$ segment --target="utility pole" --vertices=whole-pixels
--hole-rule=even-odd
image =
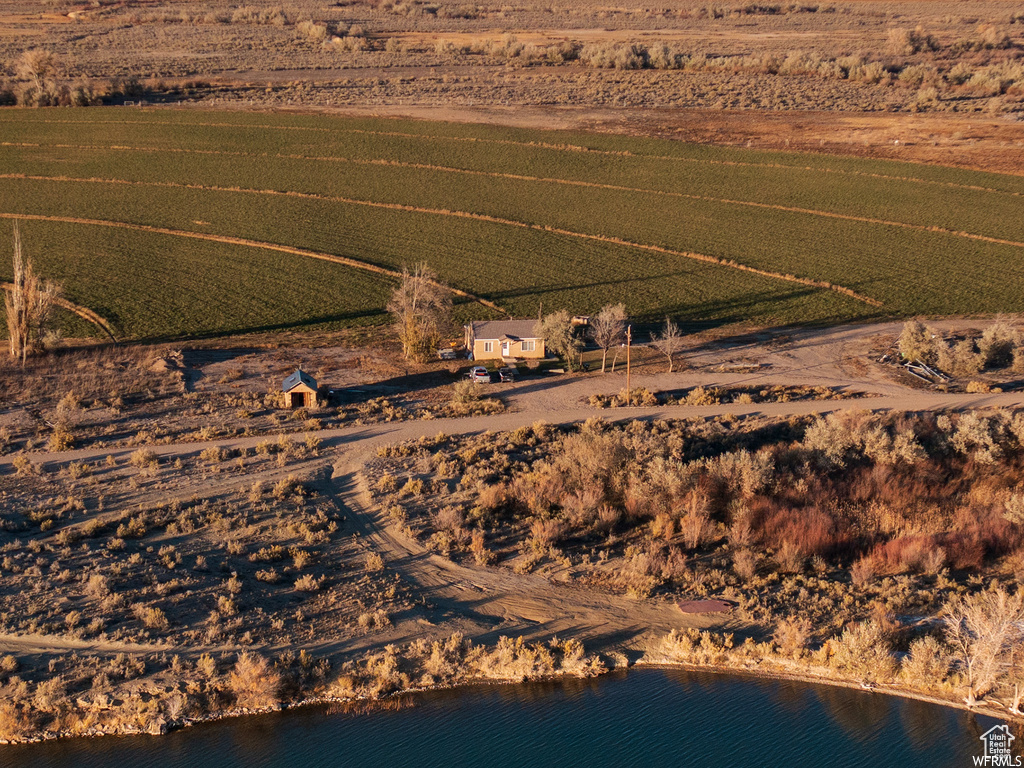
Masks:
[[[631,338],[631,325],[627,327],[626,335],[627,341],[627,359],[626,363],[627,367],[626,376],[626,382],[627,404],[630,404],[631,400],[630,381],[630,360]]]

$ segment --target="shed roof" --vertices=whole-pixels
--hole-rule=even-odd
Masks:
[[[537,339],[541,338],[536,332],[537,321],[533,319],[518,320],[479,321],[470,323],[474,339],[499,340],[504,338],[515,339]]]
[[[287,392],[302,384],[313,390],[317,390],[317,383],[314,378],[300,369],[297,369],[296,371],[283,380],[282,391]]]

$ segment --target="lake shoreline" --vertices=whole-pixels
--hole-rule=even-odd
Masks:
[[[722,675],[735,675],[754,679],[788,681],[849,689],[867,694],[878,693],[897,698],[917,701],[996,718],[1008,722],[1024,722],[1024,715],[1016,715],[1005,709],[984,705],[968,706],[964,701],[946,698],[904,687],[886,683],[878,683],[867,686],[857,680],[817,675],[810,671],[762,670],[750,667],[724,664],[716,665],[703,665],[665,660],[647,661],[642,659],[633,666],[649,668],[683,669],[689,671]]]
[[[413,687],[393,692],[379,698],[366,697],[312,696],[274,706],[254,708],[237,708],[198,717],[167,722],[159,728],[100,728],[88,733],[51,732],[15,739],[0,740],[0,745],[26,745],[61,740],[135,736],[159,736],[196,726],[225,720],[320,706],[364,706],[367,713],[395,708],[403,697],[424,693],[465,689],[483,686],[505,686],[603,677],[616,672],[627,673],[633,670],[679,669],[692,672],[770,681],[788,681],[814,686],[827,686],[921,702],[994,718],[1011,723],[1024,723],[1024,715],[1016,715],[1004,708],[981,704],[971,707],[964,702],[888,683],[875,683],[868,685],[852,679],[815,674],[810,667],[803,670],[758,669],[764,662],[770,664],[775,660],[766,660],[754,666],[747,664],[697,664],[655,657],[649,659],[645,656],[628,666],[607,667],[598,674],[556,674],[523,680],[471,679],[450,684]]]

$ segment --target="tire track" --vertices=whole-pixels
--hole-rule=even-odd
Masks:
[[[401,272],[346,257],[315,251],[248,239],[136,224],[116,221],[31,214],[24,214],[0,212],[0,219],[31,221],[44,221],[106,227],[152,233],[269,250],[326,261],[398,279],[403,278]],[[507,317],[507,312],[493,302],[460,289],[444,286],[454,294],[478,303]],[[122,182],[130,185],[134,182]]]
[[[113,328],[107,320],[94,311],[86,307],[74,303],[62,297],[54,297],[54,303],[61,308],[73,313],[97,327],[109,336],[112,341],[117,341]],[[0,284],[0,288],[9,292],[14,290],[15,286],[13,283],[4,282]]]
[[[292,197],[390,210],[460,218],[557,234],[574,238],[617,245],[711,264],[768,278],[836,292],[875,307],[882,307],[882,302],[847,287],[822,280],[764,270],[728,259],[631,241],[611,236],[597,235],[470,212],[428,208],[408,205],[287,191],[177,184],[173,182],[143,182],[127,180],[37,176],[18,174],[0,174],[0,178],[21,179],[56,182],[112,184],[149,187],[172,188],[269,196]],[[259,247],[318,258],[397,277],[400,273],[353,259],[300,249],[238,238],[109,221],[21,214],[0,214],[0,217],[15,218],[20,217],[88,224],[103,224],[163,234],[170,234],[254,247]],[[508,314],[492,302],[456,289],[451,289],[458,295],[467,297],[503,314]]]

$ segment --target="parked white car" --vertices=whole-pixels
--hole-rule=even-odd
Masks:
[[[482,366],[475,366],[468,372],[468,378],[475,383],[490,383],[491,380],[490,375],[486,368]]]

